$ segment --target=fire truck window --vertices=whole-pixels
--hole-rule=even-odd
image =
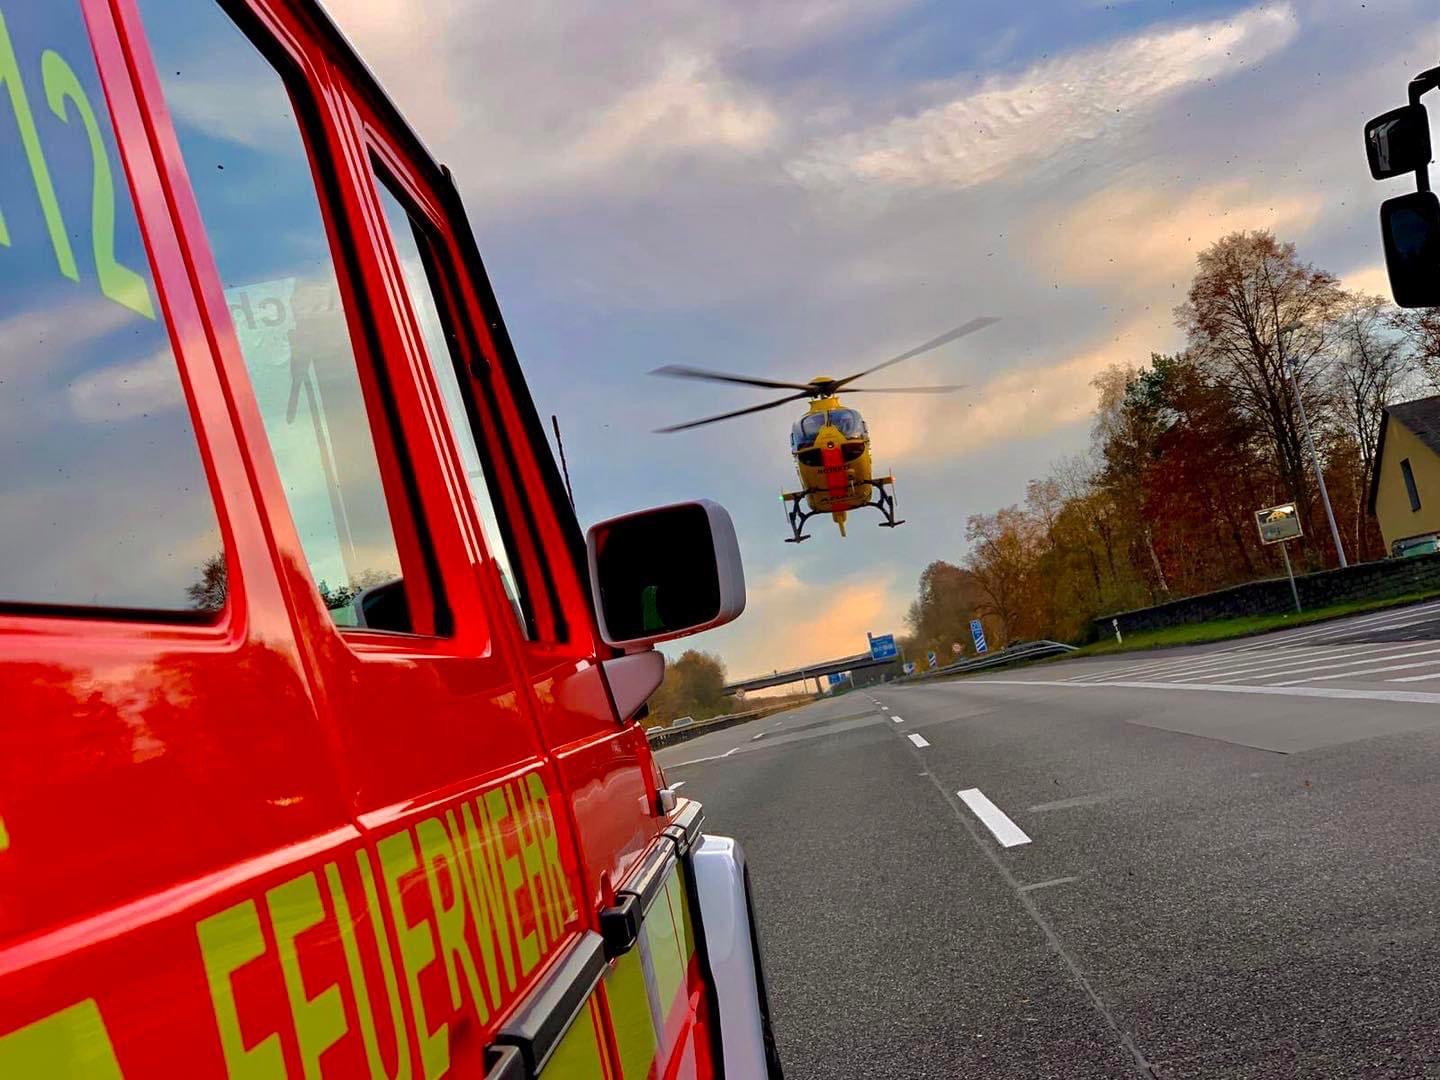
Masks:
[[[503,527],[488,475],[494,466],[488,454],[483,456],[477,441],[472,399],[462,388],[463,358],[450,321],[442,318],[436,285],[438,270],[430,238],[383,179],[378,190],[400,264],[407,292],[456,442],[489,552],[494,559],[506,594],[525,636],[533,637],[527,596],[523,598],[515,569],[518,559],[511,531]]]
[[[210,612],[224,605],[226,573],[217,520],[177,367],[78,0],[55,0],[45,4],[0,2],[0,215],[0,534],[0,605],[123,610],[143,617],[143,612]]]
[[[139,5],[236,332],[305,557],[319,592],[336,625],[399,631],[411,630],[396,539],[330,244],[294,103],[281,76],[215,3],[142,0]]]

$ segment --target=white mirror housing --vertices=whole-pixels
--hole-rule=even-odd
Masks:
[[[633,650],[696,633],[733,621],[743,612],[746,600],[743,569],[733,522],[725,508],[710,500],[695,500],[637,512],[598,523],[588,530],[586,540],[592,591],[601,637],[610,646]]]

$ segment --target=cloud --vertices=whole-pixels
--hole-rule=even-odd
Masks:
[[[1358,267],[1341,275],[1341,284],[1345,289],[1368,295],[1377,295],[1389,299],[1391,296],[1390,283],[1387,269],[1383,261]]]
[[[1249,8],[1230,18],[1134,35],[1099,48],[1079,51],[1035,65],[1019,77],[993,76],[975,91],[911,116],[899,117],[865,130],[818,142],[789,165],[791,174],[807,185],[967,188],[1014,173],[1073,146],[1114,140],[1165,101],[1185,90],[1232,74],[1280,50],[1295,37],[1299,24],[1289,4]]]
[[[183,405],[184,397],[175,359],[169,349],[165,348],[142,360],[110,366],[78,379],[68,387],[67,394],[72,411],[79,419],[94,423],[121,422],[145,415],[152,415]]]
[[[819,583],[802,579],[793,564],[788,564],[747,583],[748,605],[732,633],[721,632],[728,640],[724,651],[728,676],[732,680],[860,653],[866,650],[866,632],[900,632],[906,600],[895,592],[893,575],[886,573]]]
[[[1090,380],[1113,363],[1133,363],[1172,343],[1177,334],[1169,324],[1169,310],[1165,309],[1129,321],[1104,340],[1060,361],[1018,367],[1001,373],[980,384],[968,397],[888,399],[865,410],[875,441],[877,456],[886,463],[913,461],[936,463],[955,460],[961,454],[1018,439],[1036,438],[1091,418],[1096,397]]]
[[[1240,230],[1267,228],[1290,238],[1308,229],[1322,212],[1323,200],[1319,193],[1300,190],[1260,193],[1245,181],[1230,181],[1173,196],[1161,188],[1132,185],[1109,187],[1052,215],[1041,213],[1032,228],[1035,261],[1042,269],[1048,264],[1062,284],[1125,286],[1132,292],[1167,287],[1177,278],[1189,279],[1197,253],[1224,235]]]
[[[718,147],[741,151],[756,150],[769,142],[780,122],[774,111],[756,95],[723,78],[712,60],[696,54],[672,55],[654,79],[622,95],[574,142],[564,158],[573,166],[596,168],[610,165],[626,155],[638,152],[650,156],[672,150]]]

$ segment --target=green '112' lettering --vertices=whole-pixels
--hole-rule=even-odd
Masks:
[[[57,52],[48,49],[41,59],[42,79],[49,108],[64,123],[70,120],[68,105],[72,103],[88,138],[92,161],[92,240],[95,265],[101,291],[109,299],[150,320],[156,318],[145,277],[116,260],[114,247],[116,217],[114,179],[104,141],[92,106],[75,71]],[[81,279],[65,226],[4,15],[0,11],[0,83],[6,88],[60,273],[75,282]],[[11,237],[0,210],[0,245],[11,246]]]

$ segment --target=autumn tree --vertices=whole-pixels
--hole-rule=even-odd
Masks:
[[[972,545],[965,562],[981,592],[980,615],[989,615],[1000,631],[998,636],[1005,643],[1026,635],[1036,622],[1033,572],[1037,534],[1034,520],[1018,507],[1013,506],[989,515],[973,515],[967,519],[966,538]]]
[[[203,611],[219,611],[223,609],[227,600],[228,584],[227,566],[223,552],[219,552],[207,558],[202,566],[200,578],[187,587],[187,596],[193,609]]]
[[[945,561],[938,560],[929,564],[921,574],[917,594],[906,615],[906,621],[910,634],[907,640],[907,656],[912,650],[916,657],[933,648],[940,656],[950,656],[953,643],[959,643],[973,652],[968,621],[977,614],[983,599],[979,585],[970,571]]]
[[[1334,319],[1343,296],[1334,275],[1299,260],[1293,244],[1279,242],[1270,231],[1235,232],[1215,242],[1198,256],[1198,269],[1185,303],[1176,309],[1176,322],[1186,334],[1192,354],[1256,430],[1267,437],[1279,475],[1307,518],[1307,533],[1315,535],[1309,519],[1309,492],[1304,449],[1296,402],[1287,374],[1292,371],[1312,423],[1323,423],[1328,403],[1323,375]]]
[[[1367,526],[1368,493],[1375,466],[1379,431],[1385,405],[1402,397],[1411,380],[1412,360],[1405,333],[1385,298],[1358,294],[1344,294],[1334,318],[1332,361],[1329,374],[1333,403],[1332,421],[1335,429],[1328,441],[1326,457],[1342,482],[1330,487],[1347,495],[1345,510],[1356,558],[1363,560],[1374,539],[1375,526]]]
[[[722,692],[725,681],[725,668],[721,659],[713,654],[691,649],[685,651],[679,658],[667,664],[662,684],[649,701],[649,723],[662,724],[687,715],[701,720],[733,711],[734,699]]]
[[[1405,337],[1411,362],[1435,391],[1440,391],[1440,308],[1427,308],[1395,311],[1391,317],[1393,325]]]

